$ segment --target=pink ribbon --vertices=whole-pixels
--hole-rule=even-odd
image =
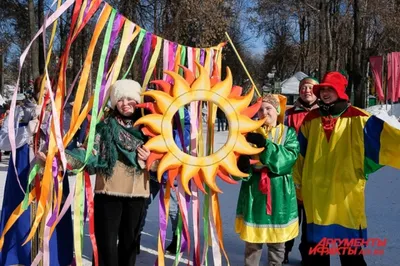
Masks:
[[[163,45],[163,71],[168,70],[169,56],[168,58],[169,50],[169,42],[168,40],[164,40]],[[167,81],[167,79],[168,75],[164,73],[163,74],[163,80]]]
[[[368,60],[370,60],[370,64],[374,80],[374,84],[379,101],[384,101],[384,95],[382,87],[382,77],[383,57],[381,56],[373,56]]]

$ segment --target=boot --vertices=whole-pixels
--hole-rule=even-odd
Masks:
[[[285,251],[284,257],[283,264],[289,264],[289,262],[288,258],[289,252],[287,251]]]
[[[166,249],[167,254],[175,255],[176,254],[177,242],[177,237],[174,233],[173,238],[171,242],[167,248]]]

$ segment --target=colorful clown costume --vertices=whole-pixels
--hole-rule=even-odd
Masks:
[[[299,198],[303,200],[307,219],[307,237],[310,242],[318,243],[322,238],[362,238],[367,239],[367,223],[365,211],[365,198],[364,191],[368,175],[385,165],[400,168],[400,151],[399,147],[400,131],[392,127],[381,119],[370,115],[364,111],[355,107],[349,106],[343,113],[336,117],[321,115],[320,110],[314,110],[307,115],[299,133],[300,153],[294,172],[294,179]]]

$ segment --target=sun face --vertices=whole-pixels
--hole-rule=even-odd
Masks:
[[[154,81],[161,86],[163,91],[154,90],[143,93],[143,95],[152,97],[156,103],[148,103],[144,105],[152,110],[152,114],[146,115],[138,120],[135,125],[142,124],[146,126],[144,132],[153,137],[144,145],[152,152],[148,161],[148,167],[155,160],[160,159],[157,175],[159,182],[165,171],[171,170],[175,173],[180,173],[180,180],[186,192],[190,194],[188,183],[192,178],[199,189],[203,190],[203,181],[215,192],[221,192],[216,183],[216,175],[227,182],[231,182],[229,175],[240,177],[247,177],[248,175],[240,171],[237,166],[237,157],[241,154],[252,155],[260,153],[263,149],[253,147],[246,140],[244,134],[260,128],[265,120],[255,121],[251,119],[259,108],[261,101],[252,106],[248,107],[253,97],[254,92],[253,88],[246,96],[239,96],[232,88],[232,76],[228,67],[226,80],[215,82],[209,78],[207,71],[198,63],[199,76],[196,80],[192,72],[185,68],[185,78],[174,72],[166,71],[174,80],[173,86],[163,81]],[[203,101],[212,102],[222,109],[229,123],[229,129],[228,138],[224,146],[216,152],[208,156],[197,157],[184,153],[176,144],[174,140],[172,123],[174,114],[181,108],[192,101]]]

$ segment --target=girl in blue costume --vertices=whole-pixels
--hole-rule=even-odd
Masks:
[[[45,134],[47,134],[47,126],[44,122],[38,131],[38,114],[37,105],[33,102],[26,101],[22,104],[15,107],[15,118],[16,164],[19,179],[24,190],[26,189],[30,167],[33,162],[34,157],[33,148],[33,140],[35,133],[40,134],[40,151],[45,152]],[[3,248],[0,253],[0,265],[31,265],[32,260],[36,257],[39,247],[37,237],[23,246],[22,245],[29,233],[30,229],[35,213],[34,202],[21,216],[10,229],[5,236]],[[58,266],[71,265],[73,258],[73,237],[71,211],[70,208],[60,221],[55,230],[50,240],[50,265]],[[2,232],[10,216],[17,206],[22,202],[24,195],[18,183],[16,176],[12,159],[10,158],[5,187],[3,204],[1,213],[0,232]],[[7,116],[0,131],[0,150],[10,151],[11,147],[8,136],[9,129],[8,124],[8,118]],[[63,193],[65,198],[69,193],[69,189],[68,178],[65,176],[63,184]],[[41,80],[35,83],[35,98],[38,100]],[[45,115],[44,121],[49,116]],[[70,125],[66,121],[64,124]]]

